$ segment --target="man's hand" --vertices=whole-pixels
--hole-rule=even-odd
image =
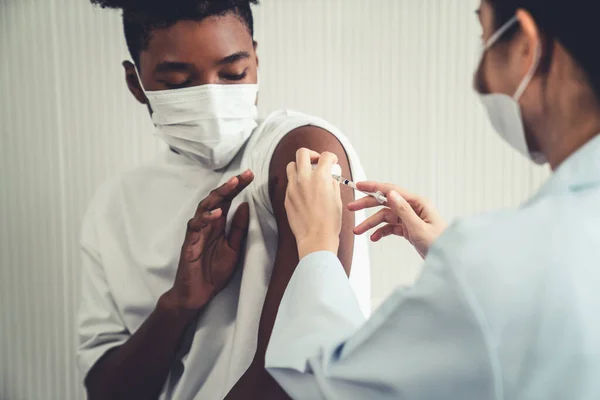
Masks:
[[[252,182],[254,176],[249,170],[231,179],[219,188],[214,190],[199,204],[194,217],[189,222],[173,287],[160,297],[154,310],[124,344],[108,351],[96,363],[84,379],[89,399],[158,399],[165,383],[187,327],[200,310],[221,290],[226,286],[235,271],[249,224],[249,204],[241,204],[234,215],[229,235],[225,235],[226,218],[233,199]]]
[[[179,264],[174,285],[165,295],[169,302],[178,310],[185,313],[192,318],[220,292],[227,284],[233,275],[239,260],[244,240],[247,234],[249,222],[249,208],[247,203],[240,204],[233,218],[229,234],[226,237],[225,230],[227,216],[232,200],[252,182],[254,177],[251,171],[246,171],[240,175],[232,178],[220,187],[214,190],[199,204],[194,217],[188,222],[187,231],[181,252]]]

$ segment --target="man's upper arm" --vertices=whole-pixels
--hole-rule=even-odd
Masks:
[[[278,246],[270,282],[264,303],[259,326],[257,349],[253,363],[229,394],[227,398],[235,399],[242,398],[289,399],[284,391],[265,370],[265,354],[281,299],[299,261],[295,238],[289,226],[284,205],[287,186],[286,168],[288,163],[295,160],[296,152],[299,148],[306,147],[318,152],[329,151],[337,155],[344,176],[352,180],[348,158],[343,147],[335,136],[326,130],[312,126],[305,126],[291,130],[280,140],[272,155],[269,166],[269,196],[278,228]],[[344,210],[338,255],[348,275],[350,269],[353,255],[354,239],[353,233],[354,215]],[[344,205],[354,199],[354,192],[348,188],[342,188],[342,198]]]
[[[77,353],[78,363],[81,374],[85,379],[89,373],[106,354],[127,341],[129,334],[121,317],[111,291],[102,262],[100,254],[92,243],[97,243],[95,224],[89,215],[94,213],[89,211],[83,222],[81,242],[81,294],[77,322],[77,327],[79,342]]]
[[[338,156],[338,162],[342,170],[342,176],[352,179],[349,161],[345,151],[338,139],[331,133],[321,128],[313,126],[304,126],[293,130],[283,137],[272,156],[269,173],[269,193],[277,224],[279,235],[278,251],[275,268],[279,262],[298,264],[298,258],[295,239],[289,225],[284,205],[286,195],[287,183],[286,167],[289,162],[295,161],[296,151],[300,148],[305,147],[320,153],[326,151],[332,152]],[[342,187],[343,217],[338,256],[347,274],[350,274],[354,243],[354,214],[347,210],[346,205],[354,199],[354,193],[350,188]]]

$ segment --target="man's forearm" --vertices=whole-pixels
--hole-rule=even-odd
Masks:
[[[288,283],[292,276],[298,261],[295,241],[285,241],[279,243],[275,264],[261,314],[259,326],[257,347],[254,360],[248,369],[228,394],[225,400],[251,399],[258,398],[266,400],[275,400],[290,399],[287,394],[265,370],[265,355],[268,343],[277,313],[278,308]]]
[[[279,306],[285,291],[298,263],[297,249],[294,241],[288,241],[279,244],[279,250],[273,271],[268,291],[266,295],[261,316],[259,327],[256,357],[264,369],[264,358]]]
[[[193,318],[189,314],[180,312],[174,304],[167,293],[160,298],[155,309],[141,326],[129,339],[125,344],[107,353],[91,370],[85,380],[89,400],[120,399],[156,399],[160,394],[168,375],[185,329]]]

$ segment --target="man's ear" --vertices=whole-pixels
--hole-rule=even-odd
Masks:
[[[126,83],[131,94],[135,97],[137,101],[143,104],[147,105],[148,101],[141,87],[139,79],[135,67],[133,63],[129,61],[124,61],[122,64],[125,71],[125,75]]]

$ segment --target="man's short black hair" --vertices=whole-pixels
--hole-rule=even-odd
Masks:
[[[232,14],[238,17],[247,27],[251,36],[255,34],[251,4],[258,4],[259,0],[91,0],[92,4],[96,4],[104,8],[122,9],[122,13],[125,38],[131,56],[138,67],[140,52],[147,47],[154,29],[167,28],[180,21],[186,20],[201,21],[209,17]]]

